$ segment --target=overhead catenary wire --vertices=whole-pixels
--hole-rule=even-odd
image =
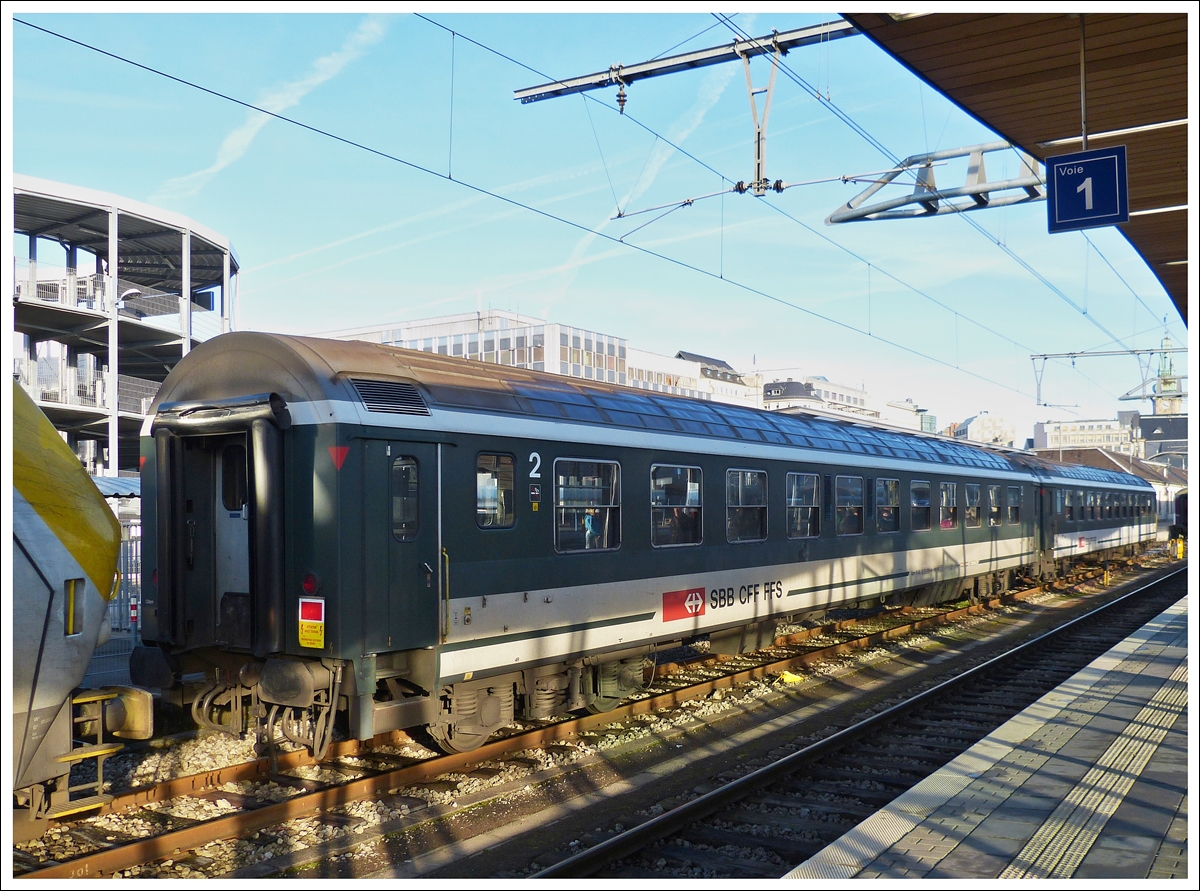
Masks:
[[[956,208],[957,216],[986,238],[1057,296],[1073,308],[1104,333],[1120,343],[1120,339],[1022,258],[973,219],[965,215]],[[810,93],[856,133],[894,164],[900,164],[900,158],[827,98],[821,96],[819,89],[814,88],[788,66],[784,60],[780,59],[776,63],[788,79]],[[718,13],[712,14],[735,35],[762,48],[761,42],[734,24],[728,17]]]
[[[621,212],[620,202],[617,196],[598,135],[588,105],[584,101],[584,108],[595,139],[596,144],[601,161],[612,195],[615,209],[619,216]]]
[[[626,111],[624,118],[644,130],[648,133],[719,177],[723,183],[736,184],[734,180],[655,131]],[[860,262],[867,263],[866,259],[824,234],[815,230],[774,204],[768,204],[771,209],[781,214],[807,231],[833,246],[838,248]],[[526,64],[504,53],[478,41],[460,34],[463,38],[478,47],[551,82],[562,83],[559,79]],[[956,312],[945,304],[915,286],[908,283],[876,266],[879,271],[896,283],[951,313]],[[963,317],[981,329],[1028,352],[1033,349],[969,317]],[[618,111],[615,107],[586,93],[582,93],[584,97],[613,112]],[[416,12],[417,17],[440,29],[449,31],[449,27]],[[722,241],[722,263],[719,277],[723,279],[723,240]],[[723,214],[724,210],[722,198],[722,238],[723,238],[724,222]],[[880,150],[889,155],[885,147],[879,145]],[[898,159],[891,157],[893,164],[898,164]],[[711,195],[724,194],[723,192],[716,192]],[[829,180],[841,179],[839,176]],[[625,216],[634,215],[625,212]]]
[[[786,64],[780,61],[781,67],[787,76],[803,88],[814,93],[818,99],[823,102],[846,124],[886,157],[896,166],[900,159],[850,117],[844,113],[826,97],[822,97],[819,90],[814,89],[791,71]],[[734,184],[736,181],[657,132],[634,116],[623,111],[584,92],[585,98],[615,112],[622,113],[624,118],[644,130],[694,162],[720,177],[723,183]],[[526,64],[502,52],[471,38],[464,38],[480,48],[519,67],[551,82],[562,83],[559,79]],[[820,238],[862,262],[868,262],[850,249],[808,226],[798,219],[784,211],[774,204],[768,204],[771,208]],[[955,310],[916,287],[877,266],[879,271],[898,284],[935,304],[949,312],[959,315]],[[981,329],[1028,352],[1033,349],[967,316],[962,317]],[[717,15],[718,23],[724,24],[737,35],[757,43],[755,39],[750,37],[732,25],[732,16],[724,17]],[[1023,261],[1019,261],[1049,287],[1065,300],[1073,305],[1072,301]],[[720,273],[718,277],[724,280],[723,266],[724,200],[722,196],[722,216],[721,229],[722,235]],[[449,27],[416,12],[417,17],[436,27],[449,31]],[[1089,377],[1076,370],[1079,375],[1110,396],[1115,396]],[[1018,260],[1005,246],[993,238],[994,242],[1004,250]],[[988,236],[972,219],[964,218],[969,223]],[[1114,335],[1102,328],[1110,336]],[[868,333],[871,338],[875,335]],[[1093,318],[1093,323],[1098,325]]]
[[[257,112],[378,157],[467,189],[602,239],[654,257],[676,266],[730,285],[738,289],[826,322],[838,328],[869,337],[906,353],[952,369],[954,365],[938,357],[890,339],[869,333],[863,329],[791,302],[761,289],[642,246],[623,241],[611,235],[461,179],[456,179],[412,161],[216,90],[30,22],[14,17],[13,21],[62,40],[247,109]],[[967,369],[957,369],[976,379],[1026,397],[1031,395],[1018,388]],[[476,41],[464,37],[472,43],[483,46]]]

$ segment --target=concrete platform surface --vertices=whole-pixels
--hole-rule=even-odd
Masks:
[[[1013,878],[1166,879],[1187,877],[1187,690],[1187,601],[1186,597],[938,771],[787,874],[785,878],[830,879],[869,878]]]

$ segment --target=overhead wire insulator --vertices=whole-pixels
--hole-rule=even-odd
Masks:
[[[744,194],[748,188],[747,184],[743,181],[739,181],[734,185],[734,191],[740,194]]]
[[[621,84],[617,96],[617,102],[619,110],[619,113],[623,115],[627,99],[627,95],[625,89],[624,84]]]
[[[773,190],[778,193],[782,193],[785,188],[785,183],[781,180],[776,180],[772,186]]]

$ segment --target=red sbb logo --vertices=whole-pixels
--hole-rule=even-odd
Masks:
[[[663,593],[663,621],[670,621],[681,619],[694,618],[705,614],[705,587],[695,588]]]

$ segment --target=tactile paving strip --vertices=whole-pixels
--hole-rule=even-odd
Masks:
[[[1001,873],[1000,878],[1070,878],[1134,783],[1187,704],[1187,660],[1185,659],[1083,778],[1068,794],[1008,867]]]

